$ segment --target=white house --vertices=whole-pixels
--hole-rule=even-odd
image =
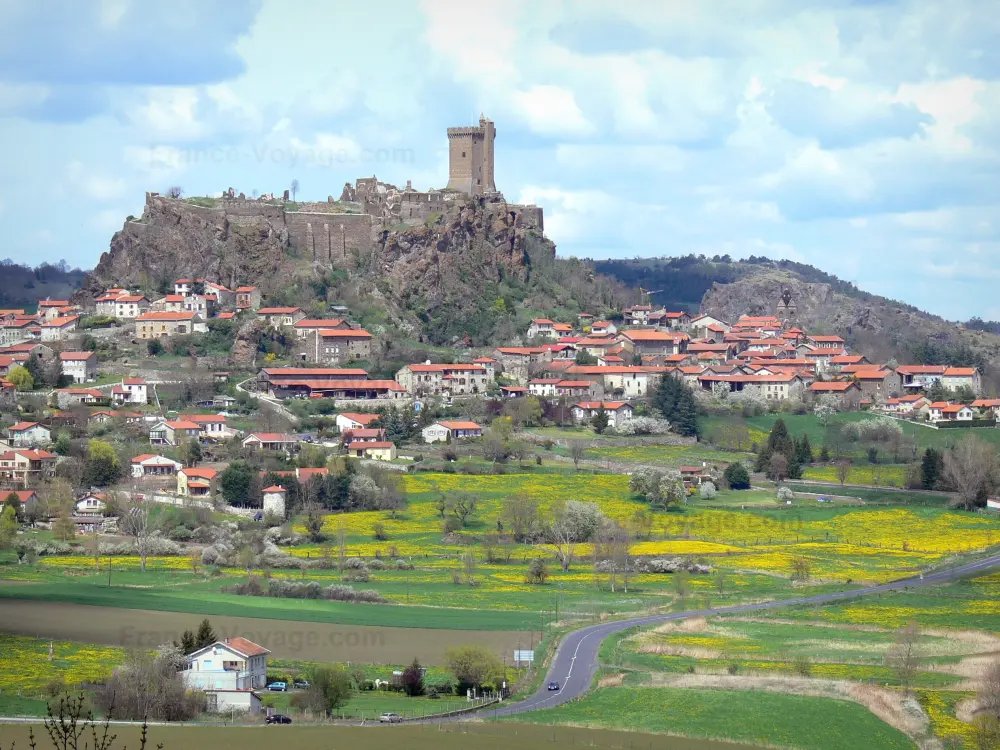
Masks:
[[[553,320],[542,318],[532,320],[527,331],[527,337],[530,338],[542,337],[555,339],[558,338],[558,334],[554,328],[555,324]]]
[[[189,688],[205,691],[209,711],[238,711],[256,713],[260,711],[260,697],[254,692],[267,684],[267,657],[269,650],[242,637],[234,637],[213,643],[194,652],[187,656],[187,662],[181,672],[185,685]]]
[[[583,401],[575,404],[570,408],[574,421],[578,423],[588,422],[603,409],[609,419],[609,424],[617,427],[632,418],[634,411],[632,406],[628,402],[614,401]]]
[[[352,431],[358,429],[369,427],[379,420],[379,415],[375,414],[370,414],[345,412],[337,415],[335,419],[335,424],[339,432]]]
[[[297,438],[291,435],[280,433],[250,433],[242,442],[243,448],[252,448],[260,450],[284,451],[288,451],[294,448],[299,442]]]
[[[116,403],[132,403],[145,405],[148,401],[148,394],[147,385],[144,379],[140,378],[127,378],[122,381],[121,386],[115,386],[112,391],[112,400]]]
[[[159,476],[172,476],[182,469],[182,465],[178,462],[163,456],[151,454],[143,454],[132,458],[131,463],[131,473],[134,478],[141,478]]]
[[[97,358],[95,353],[90,351],[77,352],[61,352],[59,356],[62,374],[70,378],[76,383],[82,383],[94,379],[97,373]]]
[[[422,429],[422,436],[425,443],[446,442],[450,440],[481,437],[483,433],[483,428],[475,422],[464,420],[443,420],[434,423]]]
[[[273,485],[263,490],[263,513],[266,515],[272,515],[284,519],[286,512],[286,499],[287,491],[279,485]]]
[[[58,317],[47,321],[41,324],[41,341],[60,341],[66,338],[76,330],[80,315],[71,315],[70,316]]]
[[[102,493],[89,493],[76,501],[75,508],[75,514],[79,516],[99,516],[103,514],[106,508],[106,496]]]
[[[196,424],[201,428],[200,437],[218,440],[226,439],[230,433],[226,416],[214,414],[202,415],[204,414],[186,414],[181,416],[182,419]]]
[[[48,428],[36,422],[19,422],[7,428],[9,444],[16,448],[28,448],[41,445],[48,445],[51,441],[51,434]]]

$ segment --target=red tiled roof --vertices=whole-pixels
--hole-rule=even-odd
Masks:
[[[353,442],[349,445],[349,450],[353,451],[369,449],[387,449],[393,447],[394,443],[390,441],[371,441],[367,442],[361,441]]]
[[[303,319],[295,323],[294,327],[298,329],[308,328],[329,329],[338,327],[344,323],[344,319],[338,318],[334,319]]]
[[[832,382],[813,382],[809,388],[811,391],[818,392],[824,391],[831,392],[844,392],[853,387],[857,387],[856,384],[849,381],[836,381]]]
[[[207,467],[201,468],[187,468],[181,469],[181,473],[189,477],[196,477],[210,480],[218,475],[218,471],[215,469]]]
[[[38,422],[31,422],[23,421],[14,424],[6,429],[10,432],[21,432],[29,430],[35,427],[41,426]]]
[[[242,637],[233,637],[224,642],[246,656],[258,656],[272,653],[267,649]]]
[[[248,437],[253,437],[257,439],[261,442],[298,442],[295,437],[281,433],[266,433],[261,432],[257,433],[250,433]]]
[[[455,363],[451,364],[414,364],[406,365],[406,369],[408,369],[412,372],[421,372],[426,373],[450,371],[448,370],[481,372],[485,373],[486,369],[482,365],[474,364]]]
[[[195,316],[195,312],[185,311],[150,311],[145,313],[140,314],[137,319],[139,321],[187,321],[192,320]]]
[[[80,316],[78,315],[70,315],[72,316],[58,317],[46,322],[42,323],[42,327],[59,328],[66,326],[78,320]]]
[[[339,415],[364,425],[370,424],[373,422],[378,421],[380,415],[376,414],[369,414],[348,412],[344,412]]]
[[[62,352],[58,355],[61,361],[85,361],[96,356],[94,352]]]
[[[948,367],[943,374],[946,377],[970,377],[975,375],[978,369],[974,367]]]
[[[265,307],[257,310],[257,315],[269,315],[292,314],[302,311],[300,307]]]
[[[479,430],[483,429],[482,426],[472,421],[466,420],[440,420],[436,423],[452,430]]]
[[[578,407],[585,410],[598,409],[602,408],[609,411],[615,411],[621,408],[630,405],[626,402],[614,401],[582,401],[573,405],[574,408]]]

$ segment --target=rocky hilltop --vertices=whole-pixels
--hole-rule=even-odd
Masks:
[[[500,197],[476,197],[440,203],[440,212],[406,220],[363,213],[364,205],[337,201],[315,204],[204,198],[184,200],[149,193],[141,218],[129,217],[85,282],[82,294],[93,296],[112,285],[135,286],[155,295],[170,290],[176,278],[191,277],[214,279],[232,288],[245,283],[258,286],[270,304],[296,304],[306,309],[337,300],[377,306],[385,312],[386,322],[420,333],[432,332],[428,339],[438,344],[466,336],[490,344],[503,323],[506,335],[516,335],[515,311],[529,307],[542,312],[560,309],[602,311],[619,307],[629,299],[624,285],[594,275],[592,267],[556,258],[555,245],[543,235],[539,208],[508,204]]]

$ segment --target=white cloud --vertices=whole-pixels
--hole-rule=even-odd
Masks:
[[[196,88],[183,88],[149,89],[143,102],[133,106],[127,110],[127,115],[142,133],[151,139],[176,141],[191,140],[205,135],[208,131],[208,125],[200,119],[198,111],[201,98]]]
[[[89,223],[91,227],[100,232],[110,234],[122,228],[124,220],[127,215],[127,211],[122,209],[107,209],[98,212],[92,216]]]
[[[561,87],[542,85],[532,87],[526,91],[514,91],[511,96],[515,111],[526,120],[532,131],[542,134],[572,136],[586,135],[594,132],[594,127],[585,117],[576,102],[573,92]]]
[[[60,191],[60,195],[65,195],[67,191],[77,194],[81,194],[93,200],[104,202],[123,197],[127,186],[125,179],[118,177],[112,177],[96,172],[93,168],[87,167],[80,161],[75,160],[66,165],[66,186]]]
[[[134,169],[145,175],[147,179],[156,184],[163,179],[169,179],[183,174],[192,160],[192,152],[175,146],[163,145],[147,147],[128,146],[123,149],[123,161]]]

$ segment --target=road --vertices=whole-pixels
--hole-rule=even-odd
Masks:
[[[601,644],[607,637],[636,626],[645,626],[696,617],[769,610],[804,604],[823,604],[904,589],[944,583],[1000,567],[1000,553],[969,564],[920,576],[903,579],[867,588],[753,604],[726,606],[621,620],[590,626],[568,633],[559,645],[546,677],[539,690],[524,700],[488,710],[488,715],[504,716],[553,707],[580,697],[589,690],[598,667],[598,654]],[[557,682],[560,687],[558,691],[547,691],[548,682]]]

